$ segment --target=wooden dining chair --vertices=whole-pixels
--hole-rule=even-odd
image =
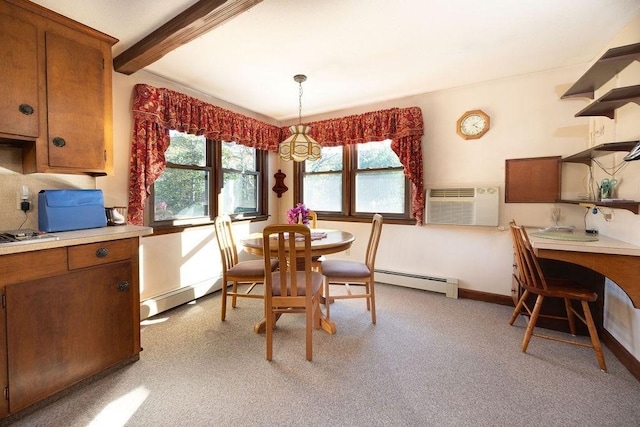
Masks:
[[[316,229],[317,227],[317,213],[314,211],[311,210],[308,212],[309,216],[309,225],[311,229]]]
[[[228,215],[222,215],[215,218],[214,222],[215,226],[216,236],[223,268],[222,275],[222,296],[221,319],[223,322],[226,318],[227,296],[232,296],[232,308],[236,308],[237,297],[261,299],[265,299],[263,293],[250,293],[254,290],[255,286],[264,282],[264,264],[262,259],[239,261],[238,253],[232,231],[231,220]],[[277,260],[273,260],[267,268],[272,271],[278,268]],[[245,291],[239,291],[238,286],[249,286]],[[232,285],[232,291],[227,290],[230,281]]]
[[[606,365],[597,331],[588,302],[595,302],[597,298],[596,293],[571,280],[554,278],[546,276],[540,266],[525,229],[511,220],[510,225],[518,274],[513,275],[524,291],[517,304],[509,320],[509,324],[513,325],[519,314],[529,315],[529,320],[522,343],[522,352],[526,352],[532,336],[590,348],[594,350],[600,369],[606,372]],[[587,326],[591,340],[591,344],[535,332],[535,328],[538,318],[543,316],[540,311],[545,298],[563,298],[567,317],[549,316],[567,320],[571,334],[576,336],[575,318],[579,319]],[[536,301],[532,310],[526,301],[530,295],[536,295]],[[574,302],[579,302],[581,306],[581,314],[574,306]]]
[[[320,300],[322,289],[323,278],[321,274],[311,270],[311,233],[308,227],[298,224],[267,225],[263,231],[263,249],[265,270],[269,267],[275,258],[280,266],[289,266],[268,273],[265,278],[266,351],[266,360],[272,360],[272,354],[273,334],[276,320],[281,314],[298,313],[304,313],[306,320],[305,326],[306,336],[306,359],[312,361],[312,329],[320,328]],[[296,258],[303,258],[305,263],[298,263]]]
[[[383,221],[382,215],[376,214],[373,217],[371,229],[364,262],[345,260],[326,259],[322,264],[322,273],[325,277],[324,282],[325,316],[328,321],[330,320],[330,305],[334,300],[345,299],[362,298],[366,299],[367,310],[370,310],[371,314],[372,323],[376,324],[375,297],[374,270],[377,251],[382,229]],[[339,285],[344,287],[346,293],[331,295],[330,292],[332,285]],[[364,284],[364,290],[360,291],[352,292],[349,284]]]
[[[312,256],[312,267],[314,271],[321,272],[321,266],[322,262],[325,258],[322,256]],[[310,210],[308,212],[309,218],[309,222],[308,226],[312,229],[317,229],[317,212]],[[302,224],[301,219],[298,224]]]

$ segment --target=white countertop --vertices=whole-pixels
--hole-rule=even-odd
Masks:
[[[0,255],[41,250],[45,249],[83,244],[151,235],[154,230],[150,227],[128,225],[121,225],[119,226],[108,226],[104,227],[72,231],[47,233],[49,235],[58,237],[58,240],[50,240],[42,241],[34,240],[27,242],[20,242],[0,244]]]
[[[545,249],[566,251],[585,252],[608,254],[628,255],[633,256],[640,256],[640,246],[638,246],[603,235],[598,235],[598,241],[590,242],[559,240],[550,239],[533,236],[530,233],[540,231],[536,228],[527,228],[529,238],[534,249]],[[577,230],[573,233],[583,233],[585,231]]]

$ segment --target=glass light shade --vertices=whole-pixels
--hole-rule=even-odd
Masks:
[[[280,143],[279,148],[280,157],[284,160],[293,160],[299,162],[307,160],[315,161],[321,158],[321,145],[311,137],[308,134],[310,127],[305,125],[294,125],[289,128],[292,134],[284,141]]]

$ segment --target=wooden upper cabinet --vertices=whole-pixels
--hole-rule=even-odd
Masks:
[[[546,157],[515,159],[507,159],[505,167],[505,203],[554,203],[560,201],[561,191],[561,156]]]
[[[23,173],[68,173],[102,175],[113,173],[112,100],[112,45],[118,40],[28,1],[22,0],[0,0],[0,121],[0,139],[23,148]]]
[[[105,151],[104,122],[105,113],[103,76],[104,70],[103,54],[100,50],[49,32],[46,35],[47,104],[48,110],[48,162],[50,167],[75,168],[99,171],[105,169],[106,155]]]
[[[5,134],[9,137],[14,136],[18,139],[34,139],[38,137],[39,131],[38,71],[37,54],[37,30],[35,26],[2,13],[0,13],[0,57],[2,61],[0,68],[0,108],[0,133]]]

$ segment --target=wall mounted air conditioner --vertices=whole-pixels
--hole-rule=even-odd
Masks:
[[[428,188],[426,200],[426,224],[432,224],[498,226],[499,200],[499,187],[460,187],[458,188]]]

